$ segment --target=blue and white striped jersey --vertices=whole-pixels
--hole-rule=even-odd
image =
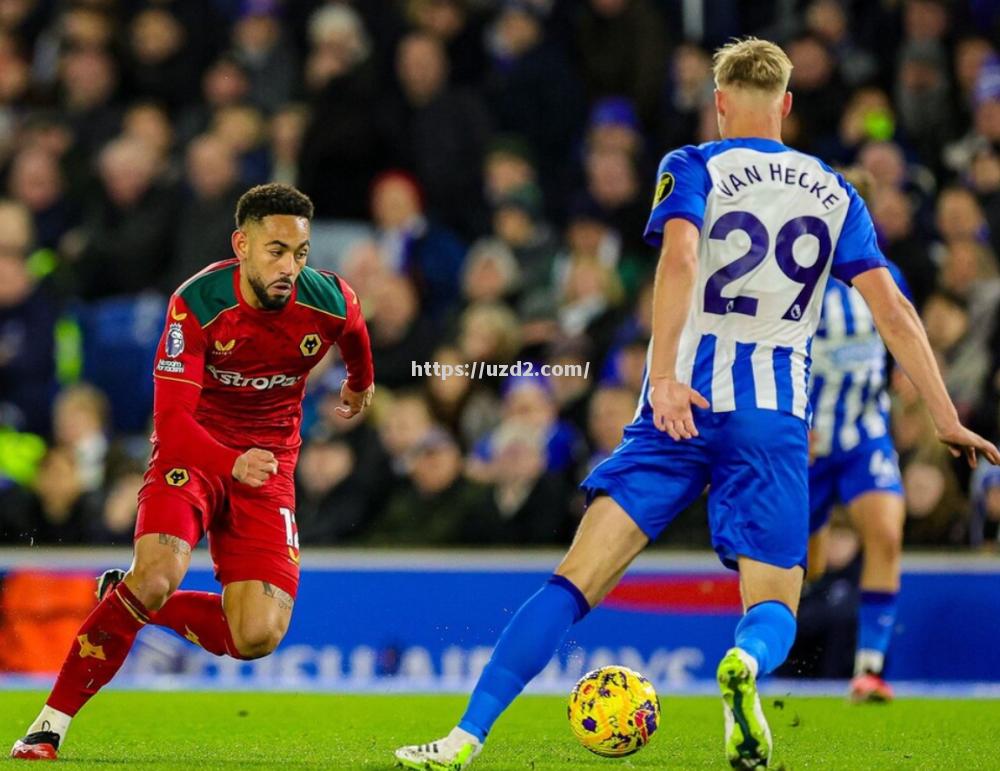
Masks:
[[[887,264],[878,247],[871,218],[861,198],[842,177],[821,161],[769,139],[741,138],[684,147],[667,155],[660,164],[652,211],[644,236],[651,245],[660,246],[666,221],[677,216],[686,219],[700,228],[699,265],[693,303],[679,342],[676,376],[706,397],[715,412],[760,408],[784,411],[809,420],[808,388],[811,344],[819,322],[824,291],[830,274],[847,283],[859,273]],[[635,419],[651,418],[647,373]]]
[[[866,440],[885,436],[889,430],[889,397],[887,393],[886,349],[876,329],[870,310],[858,291],[833,278],[828,282],[823,301],[822,315],[812,346],[813,374],[810,386],[810,402],[813,414],[813,452],[818,457],[850,451]],[[909,296],[909,290],[898,268],[890,263],[889,268],[902,291]]]

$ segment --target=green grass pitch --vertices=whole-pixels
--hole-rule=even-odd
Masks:
[[[392,751],[397,745],[429,741],[447,733],[464,705],[465,697],[449,696],[293,694],[289,693],[160,693],[111,691],[98,695],[73,723],[59,765],[70,768],[115,769],[262,768],[392,769]],[[835,698],[768,697],[765,707],[777,745],[773,767],[788,769],[994,769],[1000,767],[992,740],[1000,715],[1000,702],[915,699],[884,706],[853,706]],[[547,771],[578,769],[727,769],[722,753],[720,701],[707,697],[673,697],[662,693],[663,721],[650,746],[626,759],[603,759],[587,753],[571,738],[562,698],[529,696],[519,700],[498,723],[485,750],[472,768]],[[44,694],[0,691],[0,726],[9,747],[36,715]]]

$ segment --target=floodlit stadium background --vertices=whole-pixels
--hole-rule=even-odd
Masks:
[[[963,421],[995,441],[1000,427],[1000,270],[1000,14],[992,3],[687,0],[359,0],[352,2],[253,0],[0,0],[0,672],[7,683],[53,671],[92,601],[92,574],[125,563],[148,444],[152,357],[170,290],[205,264],[228,257],[235,199],[250,185],[273,180],[299,185],[316,203],[311,264],[340,271],[359,293],[372,331],[378,389],[376,406],[366,423],[344,422],[333,414],[342,371],[335,359],[310,382],[298,479],[298,521],[304,554],[302,589],[291,631],[275,657],[248,665],[214,658],[159,629],[145,630],[122,682],[176,686],[185,680],[257,687],[460,688],[477,672],[505,619],[551,568],[582,512],[574,484],[615,445],[634,410],[649,330],[650,277],[657,255],[640,241],[658,160],[669,148],[716,138],[709,51],[733,35],[754,34],[783,42],[792,58],[795,102],[784,140],[837,165],[863,165],[877,182],[871,207],[883,248],[908,277]],[[967,682],[999,674],[995,642],[1000,622],[1000,471],[968,472],[935,442],[931,422],[904,378],[893,378],[894,419],[907,493],[906,572],[889,678],[966,692],[993,692]],[[612,661],[633,666],[675,689],[696,688],[722,650],[739,610],[736,582],[709,555],[703,509],[697,505],[674,526],[605,605],[580,626],[541,683],[559,689],[590,665]],[[842,526],[834,532],[830,574],[803,601],[799,644],[784,676],[830,678],[851,674],[858,540]],[[413,363],[586,364],[587,378],[415,378]],[[203,553],[188,585],[213,586]]]

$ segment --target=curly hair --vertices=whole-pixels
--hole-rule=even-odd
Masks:
[[[271,183],[253,187],[246,191],[240,198],[237,204],[235,218],[237,227],[242,228],[247,221],[259,222],[265,217],[271,215],[289,215],[313,219],[314,208],[310,198],[292,186],[278,183]]]

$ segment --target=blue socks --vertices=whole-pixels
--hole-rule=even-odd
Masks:
[[[466,711],[458,726],[483,741],[499,716],[524,688],[547,664],[559,646],[569,628],[589,612],[590,606],[581,591],[570,580],[554,574],[545,585],[522,605],[505,628],[472,694]]]
[[[860,597],[859,622],[856,662],[856,675],[868,671],[881,675],[885,656],[890,643],[897,614],[898,592],[862,591]]]
[[[736,646],[752,656],[758,663],[758,677],[762,677],[777,668],[787,657],[795,638],[797,626],[795,616],[784,603],[772,600],[759,603],[751,607],[736,626],[735,641]]]

